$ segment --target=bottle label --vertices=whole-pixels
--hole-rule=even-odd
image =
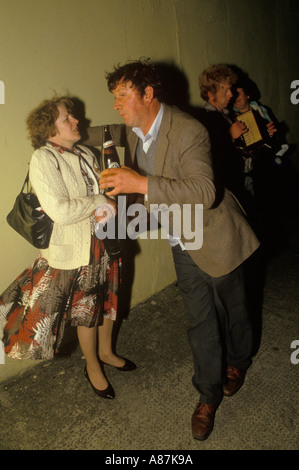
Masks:
[[[120,166],[117,162],[113,162],[109,164],[109,168],[119,168]]]
[[[104,149],[109,147],[114,146],[114,142],[111,140],[104,142],[103,147]]]

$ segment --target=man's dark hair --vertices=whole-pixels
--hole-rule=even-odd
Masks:
[[[162,83],[158,72],[155,66],[149,63],[149,59],[135,61],[131,61],[121,66],[119,65],[115,67],[113,72],[105,74],[109,91],[112,92],[117,86],[121,82],[125,83],[130,82],[132,83],[132,87],[137,89],[141,97],[144,96],[146,87],[151,86],[154,91],[154,98],[157,98],[161,103],[163,100]]]

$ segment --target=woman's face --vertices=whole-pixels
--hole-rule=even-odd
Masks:
[[[79,132],[78,125],[78,120],[74,118],[71,114],[70,115],[64,105],[58,105],[57,107],[59,114],[57,119],[55,122],[55,127],[57,131],[56,135],[49,138],[52,142],[70,149],[74,146],[75,143],[81,139],[81,136]]]
[[[249,111],[250,107],[249,98],[244,91],[244,89],[242,88],[237,88],[238,95],[235,101],[234,106],[237,109],[242,113]]]

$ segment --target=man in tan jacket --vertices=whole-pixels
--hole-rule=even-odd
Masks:
[[[241,264],[258,248],[259,243],[248,223],[241,207],[233,195],[225,189],[215,187],[211,161],[209,136],[202,124],[176,108],[163,104],[159,77],[155,68],[147,62],[136,61],[117,68],[107,76],[108,87],[115,97],[114,107],[123,118],[125,125],[110,125],[110,131],[116,145],[125,146],[125,168],[105,170],[101,173],[101,189],[114,188],[108,195],[139,193],[144,196],[144,204],[150,212],[152,205],[163,204],[169,207],[174,204],[191,206],[191,220],[194,227],[196,205],[203,204],[203,243],[200,249],[187,249],[187,240],[184,236],[183,220],[180,239],[170,237],[178,282],[189,314],[190,326],[188,333],[194,360],[194,371],[193,384],[200,394],[200,402],[192,416],[192,433],[194,438],[200,440],[207,439],[213,428],[215,412],[224,395],[233,395],[243,383],[246,371],[251,362],[252,330],[246,306]],[[92,145],[100,145],[103,137],[103,127],[89,128],[89,139],[86,143]]]

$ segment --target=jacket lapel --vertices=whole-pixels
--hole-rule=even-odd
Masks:
[[[164,104],[164,110],[160,128],[157,139],[157,142],[155,158],[155,171],[157,176],[161,176],[163,168],[169,143],[168,134],[171,128],[171,120],[172,116],[171,107]],[[128,148],[126,154],[126,165],[135,167],[137,164],[136,153],[138,141],[138,138],[131,128],[129,128],[129,132],[127,134],[127,138]]]
[[[155,171],[157,176],[162,175],[164,163],[166,156],[169,143],[168,134],[170,130],[171,126],[171,107],[164,104],[164,110],[160,128],[157,139],[156,153],[155,158]]]
[[[137,164],[136,153],[138,141],[138,137],[137,136],[132,130],[132,128],[128,128],[127,134],[126,155],[126,165],[129,166],[133,166],[133,167]]]

